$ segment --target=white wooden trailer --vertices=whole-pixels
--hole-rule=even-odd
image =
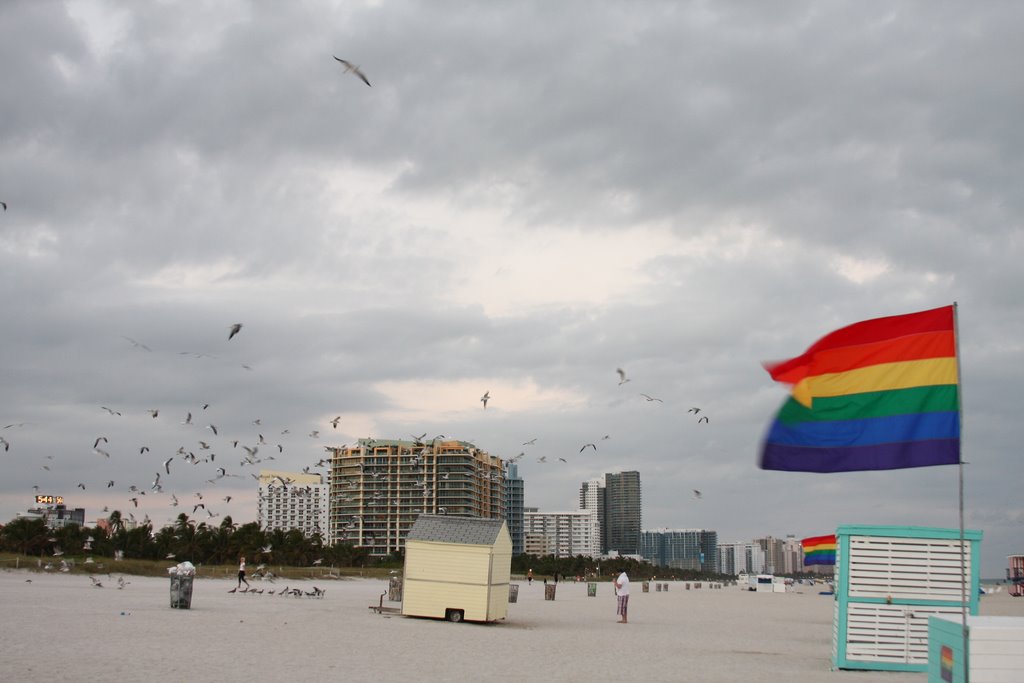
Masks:
[[[444,618],[453,621],[468,621],[489,622],[507,618],[512,548],[510,535],[504,520],[432,515],[423,514],[418,517],[406,538],[402,615]]]
[[[836,530],[835,606],[833,628],[833,666],[842,669],[926,671],[928,662],[928,618],[934,614],[960,618],[963,602],[960,530],[923,527],[843,525]],[[968,613],[977,615],[978,599],[981,531],[964,531]]]

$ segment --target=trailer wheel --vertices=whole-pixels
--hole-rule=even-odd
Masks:
[[[464,616],[463,610],[451,609],[446,610],[446,614],[445,619],[453,623],[458,623],[462,621]]]

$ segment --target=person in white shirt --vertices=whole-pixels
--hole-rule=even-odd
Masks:
[[[617,613],[620,617],[619,623],[628,623],[628,612],[627,612],[629,596],[629,579],[624,569],[615,581],[615,591],[617,598]]]
[[[236,588],[240,588],[243,582],[245,583],[247,591],[249,589],[249,585],[246,579],[246,566],[245,558],[243,555],[240,560],[238,575],[238,584]]]

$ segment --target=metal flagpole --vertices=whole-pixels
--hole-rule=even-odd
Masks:
[[[964,510],[964,463],[962,455],[963,431],[963,409],[961,364],[959,342],[958,305],[954,300],[953,307],[954,338],[957,368],[957,400],[960,443],[958,469],[959,518],[961,574],[961,587],[962,609],[961,609],[963,661],[963,683],[969,683],[968,651],[969,633],[967,624],[968,606],[967,572],[966,561]]]

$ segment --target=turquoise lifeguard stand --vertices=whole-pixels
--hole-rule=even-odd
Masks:
[[[932,614],[961,619],[963,601],[962,576],[966,575],[968,613],[976,616],[978,605],[981,530],[964,530],[964,571],[962,571],[960,529],[898,526],[842,525],[836,531],[835,606],[833,630],[833,667],[841,669],[881,670],[924,672],[928,666],[928,623]]]

